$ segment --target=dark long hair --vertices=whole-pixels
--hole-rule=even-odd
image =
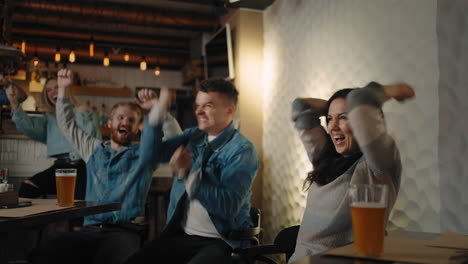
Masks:
[[[327,140],[324,146],[318,155],[315,156],[312,162],[314,170],[309,172],[304,184],[304,189],[308,189],[314,181],[319,185],[324,185],[329,183],[341,175],[348,169],[362,156],[361,152],[356,153],[348,157],[343,157],[341,154],[337,153],[331,137],[327,135]],[[350,92],[354,90],[353,88],[345,88],[334,93],[327,102],[326,107],[326,113],[328,113],[331,102],[336,99],[341,98],[345,98]],[[328,118],[327,123],[328,125]]]

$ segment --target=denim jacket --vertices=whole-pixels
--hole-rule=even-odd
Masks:
[[[194,184],[188,194],[188,199],[198,199],[207,211],[214,225],[221,236],[233,247],[241,246],[242,242],[227,239],[229,233],[233,230],[251,227],[250,210],[251,186],[256,174],[259,164],[257,154],[252,143],[235,129],[232,123],[211,142],[207,143],[207,134],[197,128],[187,129],[180,135],[163,142],[159,141],[156,147],[160,162],[169,160],[176,149],[182,145],[186,145],[192,153],[192,171],[198,172],[198,184]],[[185,192],[185,180],[174,177],[167,217],[167,222],[169,226],[180,201]],[[214,150],[207,160],[205,169],[201,172],[203,151],[207,148]]]
[[[156,168],[155,139],[163,137],[161,131],[148,123],[146,117],[140,143],[121,148],[117,152],[112,149],[109,142],[103,142],[99,139],[87,135],[83,130],[79,129],[73,118],[73,113],[68,99],[59,98],[56,106],[64,111],[57,111],[57,119],[64,135],[78,151],[87,164],[87,175],[86,200],[93,201],[121,202],[121,210],[88,216],[85,217],[84,225],[89,225],[106,223],[113,224],[128,223],[136,217],[144,215],[146,198],[150,187],[153,172]]]

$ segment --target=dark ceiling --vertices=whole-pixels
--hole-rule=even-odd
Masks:
[[[201,36],[203,32],[214,33],[220,26],[220,18],[231,9],[242,7],[264,10],[274,0],[243,0],[239,1],[227,0],[137,0],[130,1],[120,0],[103,1],[90,0],[0,0],[3,9],[2,16],[3,23],[2,37],[4,41],[16,43],[26,42],[26,59],[32,59],[36,54],[42,62],[48,61],[53,62],[55,52],[59,47],[63,63],[68,56],[70,49],[74,49],[77,59],[75,63],[86,64],[101,64],[105,51],[109,54],[111,65],[130,66],[137,65],[144,55],[150,67],[157,64],[166,69],[180,69],[190,58],[191,42]],[[88,48],[92,37],[95,47],[95,56],[90,58]],[[124,50],[128,50],[130,57],[129,63],[123,60]]]

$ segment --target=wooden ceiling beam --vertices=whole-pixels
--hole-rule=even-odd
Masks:
[[[117,4],[108,2],[104,5],[100,0],[93,3],[78,2],[74,1],[67,2],[63,1],[41,0],[31,0],[29,1],[15,1],[14,8],[14,13],[29,14],[39,13],[44,17],[65,17],[74,19],[89,20],[98,22],[115,23],[122,23],[145,26],[157,27],[184,28],[192,30],[205,31],[213,31],[218,25],[214,15],[209,17],[191,13],[184,13],[167,10],[163,10],[129,4]]]
[[[189,56],[170,56],[162,54],[157,56],[152,54],[145,55],[145,59],[148,65],[148,70],[154,67],[158,64],[162,69],[181,70],[182,66],[187,62]],[[31,60],[37,54],[40,61],[45,62],[54,63],[54,56],[56,52],[56,47],[34,45],[30,45],[26,55],[27,55],[27,60]],[[139,64],[142,58],[141,54],[130,53],[130,61],[126,63],[123,59],[123,53],[115,54],[109,51],[108,55],[112,66],[139,67]],[[104,51],[95,51],[95,56],[91,58],[86,50],[75,50],[77,64],[101,65],[104,57]],[[62,58],[60,63],[68,62],[68,56],[70,49],[61,49],[60,53]]]
[[[93,35],[94,43],[96,48],[119,48],[140,49],[145,49],[165,51],[171,50],[174,53],[180,53],[185,54],[189,53],[189,41],[173,41],[162,38],[138,38],[130,36],[114,35]],[[48,43],[52,45],[56,45],[82,47],[87,47],[90,42],[90,34],[82,33],[49,31],[45,29],[33,29],[13,28],[13,41],[19,42],[23,40],[29,42],[44,43]]]
[[[133,29],[128,31],[122,30],[123,26],[119,29],[118,25],[114,28],[110,27],[102,28],[95,25],[91,30],[87,27],[82,27],[83,23],[76,23],[72,26],[67,23],[62,24],[50,23],[38,23],[34,21],[19,20],[15,19],[13,23],[13,28],[16,30],[40,30],[55,33],[53,32],[64,33],[74,33],[86,35],[89,37],[93,35],[95,39],[99,37],[104,39],[110,37],[120,36],[124,38],[130,38],[135,39],[136,42],[142,39],[158,39],[173,42],[177,42],[187,44],[190,40],[192,38],[190,32],[186,32],[182,36],[176,36],[179,34],[171,34],[176,30],[150,30],[146,28],[139,31]],[[176,31],[181,32],[184,33],[183,31]]]

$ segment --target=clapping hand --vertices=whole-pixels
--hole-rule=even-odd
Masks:
[[[174,153],[169,162],[169,166],[170,165],[172,170],[177,173],[179,179],[181,179],[185,177],[185,176],[189,171],[191,167],[192,161],[192,157],[188,149],[184,146],[180,146]]]

